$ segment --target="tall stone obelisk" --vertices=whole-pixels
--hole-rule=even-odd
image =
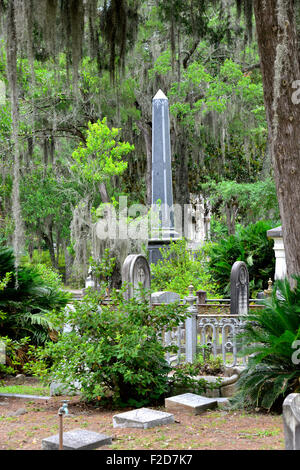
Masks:
[[[172,185],[171,154],[170,133],[169,110],[168,99],[160,89],[152,100],[152,208],[152,212],[156,217],[153,218],[154,222],[154,227],[152,223],[152,233],[151,237],[148,241],[149,262],[156,264],[157,261],[162,258],[159,249],[169,244],[171,239],[178,238],[174,228],[173,194]]]

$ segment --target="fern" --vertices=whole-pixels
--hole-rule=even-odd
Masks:
[[[34,344],[42,344],[49,339],[49,331],[53,330],[53,326],[47,318],[47,313],[53,310],[58,311],[65,307],[68,301],[68,294],[64,292],[57,287],[49,286],[40,275],[36,268],[25,266],[19,266],[17,276],[15,271],[13,250],[7,248],[0,248],[0,279],[7,279],[7,282],[3,290],[0,289],[0,310],[6,314],[0,324],[0,334],[17,340],[25,336],[29,336]],[[9,277],[5,277],[7,273],[11,273]]]
[[[269,410],[282,402],[287,394],[299,391],[300,387],[300,364],[293,363],[292,358],[294,350],[292,346],[295,341],[300,338],[300,277],[295,276],[296,286],[292,291],[288,280],[277,281],[274,287],[272,297],[264,301],[265,308],[249,315],[249,319],[240,337],[244,345],[240,354],[249,356],[248,364],[238,380],[238,392],[233,401],[234,406],[258,406]]]

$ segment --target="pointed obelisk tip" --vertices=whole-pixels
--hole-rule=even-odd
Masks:
[[[168,99],[164,93],[163,93],[161,89],[160,88],[156,94],[153,99],[155,100],[158,99],[163,99],[167,100]]]

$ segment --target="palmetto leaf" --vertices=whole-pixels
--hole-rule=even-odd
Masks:
[[[45,342],[49,337],[48,331],[53,329],[52,325],[46,317],[46,313],[53,310],[57,311],[65,307],[68,301],[68,296],[61,290],[48,286],[36,269],[28,267],[19,266],[17,277],[18,282],[16,284],[16,273],[14,265],[14,257],[12,249],[6,248],[0,248],[0,278],[4,278],[6,272],[12,272],[11,279],[3,290],[0,290],[0,309],[6,313],[2,326],[1,334],[12,336],[17,339],[29,334],[34,343],[41,344]]]
[[[239,392],[236,401],[270,409],[279,398],[283,399],[287,392],[295,389],[300,377],[300,365],[293,363],[292,358],[294,341],[300,337],[300,291],[299,287],[300,277],[296,277],[297,285],[293,291],[287,280],[275,282],[272,297],[264,302],[265,308],[251,313],[243,332],[240,336],[243,346],[240,355],[250,355],[247,367],[238,381]]]

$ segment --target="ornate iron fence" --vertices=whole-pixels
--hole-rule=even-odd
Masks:
[[[177,365],[183,362],[194,362],[198,354],[202,354],[204,358],[212,355],[214,358],[221,357],[225,367],[233,367],[237,365],[245,365],[247,360],[245,357],[239,357],[239,353],[241,349],[242,345],[241,341],[238,336],[244,326],[246,319],[230,315],[212,315],[196,315],[195,323],[187,322],[183,323],[164,335],[164,346],[174,346],[174,352],[167,352],[166,357],[169,364]],[[191,328],[195,328],[194,332]]]

